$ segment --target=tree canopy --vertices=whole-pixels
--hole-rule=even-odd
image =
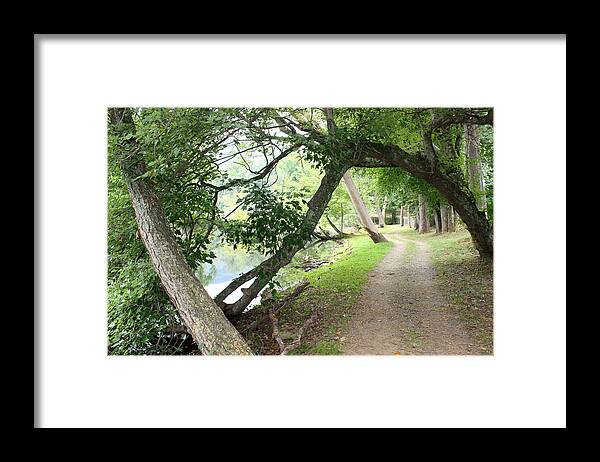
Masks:
[[[144,248],[127,188],[128,181],[143,181],[151,185],[160,201],[167,221],[188,265],[195,270],[214,259],[213,245],[226,245],[260,253],[266,258],[262,263],[231,283],[214,301],[229,318],[237,316],[299,249],[314,239],[317,228],[330,228],[330,221],[355,226],[359,223],[347,193],[339,179],[351,168],[368,209],[380,208],[385,200],[389,206],[417,206],[419,194],[430,204],[448,204],[454,207],[471,233],[482,256],[492,258],[493,182],[493,111],[489,108],[337,108],[333,111],[336,127],[335,133],[328,131],[325,111],[320,108],[130,108],[131,125],[109,119],[108,152],[108,241],[109,349],[116,354],[161,353],[174,347],[157,342],[168,330],[184,322],[167,296]],[[479,126],[480,153],[485,191],[479,193],[470,185],[464,127],[469,125]],[[124,168],[135,159],[128,153],[133,140],[141,169],[134,178],[124,178]],[[230,305],[224,302],[225,297],[242,284],[254,280],[240,301]],[[477,208],[477,194],[485,193],[488,208],[484,211]]]

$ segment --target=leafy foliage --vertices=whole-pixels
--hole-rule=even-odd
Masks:
[[[246,196],[242,199],[245,204],[243,208],[249,213],[246,219],[228,223],[225,240],[234,246],[242,245],[249,249],[254,249],[265,254],[273,254],[284,246],[297,244],[307,235],[303,234],[303,210],[306,206],[306,201],[302,202],[302,194],[294,193],[278,194],[274,191],[252,184],[247,187]]]
[[[145,163],[144,178],[152,184],[160,199],[167,218],[186,259],[194,271],[201,273],[202,264],[214,260],[213,245],[228,244],[269,255],[286,246],[304,242],[312,231],[303,227],[307,203],[318,187],[324,170],[347,162],[371,142],[398,146],[417,158],[425,151],[423,133],[432,122],[468,114],[479,115],[482,111],[471,108],[335,108],[336,137],[328,136],[323,110],[311,108],[136,108],[134,112],[135,131],[109,131],[108,143],[108,312],[109,352],[116,354],[150,354],[158,352],[157,341],[169,326],[178,324],[179,320],[152,268],[142,242],[136,234],[137,228],[126,185],[121,176],[120,164],[131,140],[135,137]],[[432,205],[445,201],[433,187],[397,168],[363,168],[352,170],[361,193],[371,212],[386,199],[389,206],[416,205],[419,193]],[[456,123],[437,128],[430,133],[437,161],[447,176],[468,188],[465,178],[465,147],[462,124]],[[358,222],[345,187],[341,184],[335,191],[320,224],[328,227],[325,215],[337,223],[354,224]],[[481,153],[490,220],[493,216],[493,136],[491,127],[481,127]]]
[[[306,235],[301,226],[305,205],[302,201],[313,184],[303,184],[290,193],[277,194],[272,188],[278,178],[277,169],[256,180],[252,180],[294,143],[295,137],[285,135],[276,129],[278,112],[271,109],[235,108],[142,108],[134,110],[135,133],[113,129],[109,132],[108,225],[108,273],[109,351],[114,354],[147,354],[156,351],[155,341],[169,325],[179,323],[176,314],[152,269],[142,242],[136,234],[137,227],[125,184],[120,171],[120,163],[131,139],[135,138],[145,161],[144,180],[151,182],[160,199],[167,218],[186,259],[195,271],[215,257],[210,245],[216,233],[223,240],[265,253],[271,253],[288,243],[296,242]],[[233,200],[244,214],[243,219],[227,218],[222,206],[226,196]],[[317,164],[326,154],[305,155],[304,159]],[[306,154],[307,148],[298,150]]]
[[[176,320],[175,311],[170,304],[160,284],[158,277],[151,266],[142,243],[136,236],[136,223],[125,185],[117,169],[116,162],[113,156],[109,156],[108,244],[108,340],[110,354],[145,354],[152,353],[155,339],[171,320]]]

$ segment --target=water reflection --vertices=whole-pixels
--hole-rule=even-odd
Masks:
[[[258,265],[268,257],[256,252],[247,252],[239,248],[235,250],[230,246],[214,246],[212,250],[216,256],[212,263],[206,263],[197,269],[196,274],[211,297],[215,297],[219,293],[235,278]],[[318,258],[329,258],[341,248],[343,241],[324,241],[311,246],[297,253],[290,264],[280,270],[274,280],[280,284],[283,289],[290,287],[303,279],[305,273],[303,269],[294,267],[307,257]],[[253,283],[254,278],[244,284],[225,299],[225,303],[233,303],[242,296],[241,288],[249,287]],[[248,308],[260,303],[260,295],[249,304]]]
[[[206,263],[197,269],[196,274],[204,286],[209,295],[214,298],[219,293],[234,279],[240,275],[260,264],[266,257],[256,252],[247,252],[241,249],[234,249],[230,246],[216,246],[212,249],[216,256],[212,263]],[[232,303],[239,299],[242,295],[241,288],[245,288],[250,286],[255,279],[251,279],[245,283],[224,299],[226,303]],[[259,296],[248,306],[253,306],[261,300]]]

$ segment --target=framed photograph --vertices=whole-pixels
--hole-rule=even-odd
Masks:
[[[566,208],[566,36],[213,36],[72,36],[38,35],[34,37],[36,198],[35,395],[34,427],[273,427],[273,420],[259,409],[266,400],[284,406],[277,427],[566,427],[566,237],[564,220],[553,220],[552,233],[535,231],[534,218],[562,216]],[[180,413],[168,403],[186,402]]]

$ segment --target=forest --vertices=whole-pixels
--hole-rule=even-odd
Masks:
[[[394,355],[493,354],[493,108],[471,108],[163,108],[117,107],[108,109],[108,203],[107,346],[109,355],[316,355],[389,354]]]

